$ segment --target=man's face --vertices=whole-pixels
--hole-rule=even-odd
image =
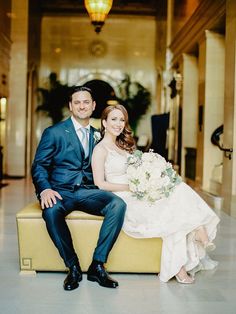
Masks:
[[[89,92],[85,91],[78,91],[72,95],[72,100],[69,104],[69,108],[72,113],[73,117],[79,122],[84,124],[88,123],[90,117],[95,108],[96,103],[93,101],[91,96]]]

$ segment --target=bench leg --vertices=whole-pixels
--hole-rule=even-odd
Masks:
[[[25,275],[36,276],[36,271],[33,269],[32,264],[32,258],[27,258],[24,257],[20,258],[20,275]]]
[[[23,276],[36,276],[36,271],[32,270],[21,270],[19,274]]]

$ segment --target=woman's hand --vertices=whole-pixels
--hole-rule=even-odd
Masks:
[[[62,198],[60,194],[58,192],[51,189],[45,189],[40,193],[41,201],[41,208],[43,209],[51,207],[53,207],[53,205],[57,203],[57,198],[61,200],[62,200]]]

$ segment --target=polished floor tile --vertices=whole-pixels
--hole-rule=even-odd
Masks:
[[[40,272],[35,276],[19,276],[18,246],[16,230],[16,212],[28,203],[35,200],[33,189],[30,180],[9,180],[8,185],[0,190],[0,314],[40,314],[44,313],[53,314],[70,314],[74,313],[87,314],[142,314],[147,313],[154,314],[193,314],[197,313],[206,314],[236,314],[236,220],[223,212],[219,213],[221,220],[216,241],[217,249],[211,254],[212,258],[220,262],[218,268],[213,271],[202,271],[196,275],[196,282],[192,285],[182,285],[173,280],[168,283],[161,283],[156,275],[148,274],[112,274],[121,283],[118,289],[110,289],[102,288],[98,284],[87,281],[85,275],[78,289],[67,293],[61,287],[66,273],[54,272]]]

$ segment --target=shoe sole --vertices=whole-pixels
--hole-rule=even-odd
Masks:
[[[87,278],[87,280],[94,282],[97,282],[100,286],[108,288],[114,288],[118,287],[118,285],[114,286],[109,286],[103,285],[99,279],[95,276],[88,275]]]
[[[187,285],[188,284],[192,284],[196,281],[194,280],[196,279],[192,278],[192,281],[188,282],[187,280],[189,279],[186,280],[186,279],[181,280],[178,276],[175,276],[177,282],[181,284]]]
[[[65,288],[63,285],[64,290],[67,291],[71,291],[77,289],[79,286],[79,282],[81,282],[83,278],[82,275],[78,280],[77,285],[72,288]]]
[[[67,291],[71,291],[77,289],[79,286],[79,282],[77,285],[72,288],[65,288],[64,286],[64,290]]]

